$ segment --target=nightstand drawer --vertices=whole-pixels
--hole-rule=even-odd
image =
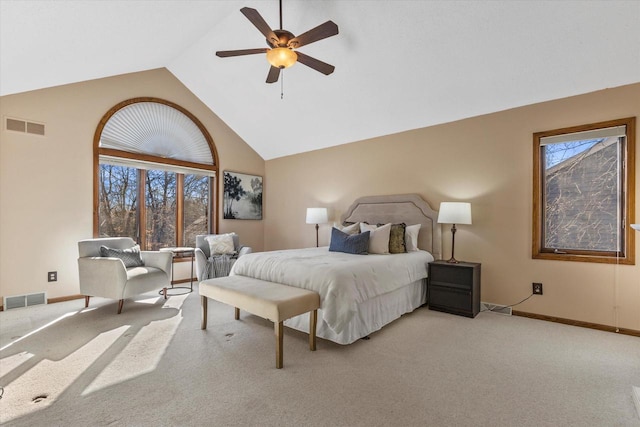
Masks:
[[[441,307],[445,307],[450,310],[455,310],[470,311],[472,302],[471,291],[464,291],[457,289],[447,287],[433,286],[430,287],[429,304],[431,308]]]
[[[436,282],[440,282],[454,284],[455,287],[459,287],[471,290],[473,283],[473,276],[474,272],[473,269],[467,268],[459,268],[455,266],[451,267],[445,265],[441,265],[436,268],[431,268],[431,275],[430,279],[432,283]]]

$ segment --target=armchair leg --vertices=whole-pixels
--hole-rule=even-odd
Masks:
[[[163,289],[163,294],[165,301],[167,298],[167,289],[165,286]]]
[[[117,314],[121,314],[122,308],[123,308],[123,304],[124,300],[122,299],[120,299],[118,303],[118,310]]]
[[[85,308],[88,308],[90,297],[91,296],[86,296],[84,297],[85,301]]]

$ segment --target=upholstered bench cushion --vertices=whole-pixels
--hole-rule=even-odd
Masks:
[[[319,308],[320,300],[319,295],[312,291],[276,283],[240,276],[229,276],[202,281],[199,286],[199,294],[226,304],[234,306],[253,314],[275,322],[280,322],[290,318]]]

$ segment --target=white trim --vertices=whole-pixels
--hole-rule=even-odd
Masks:
[[[185,174],[191,174],[214,177],[216,176],[215,171],[179,166],[169,165],[161,163],[116,157],[103,155],[99,155],[99,163],[120,166],[149,170],[160,170]]]
[[[626,125],[622,126],[618,126],[571,133],[557,135],[540,138],[540,145],[542,146],[551,144],[571,142],[572,141],[579,141],[612,137],[626,137]]]

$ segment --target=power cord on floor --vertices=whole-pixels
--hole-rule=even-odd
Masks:
[[[516,303],[510,305],[502,306],[503,305],[492,307],[494,308],[487,308],[483,310],[481,310],[481,312],[490,311],[498,311],[495,309],[503,309],[512,307],[520,304],[524,302],[530,298],[535,294],[533,293],[529,295],[529,296],[522,300]]]

